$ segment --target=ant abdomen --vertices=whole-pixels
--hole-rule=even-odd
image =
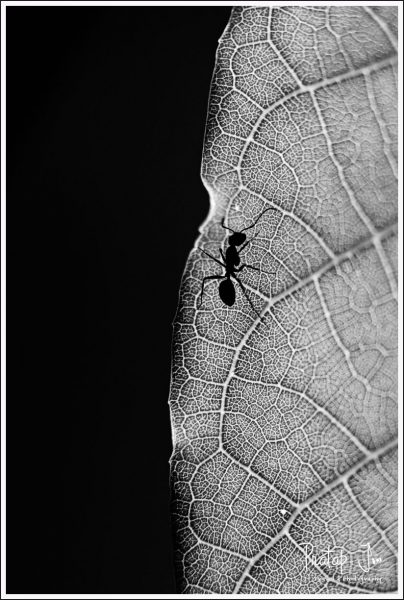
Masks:
[[[230,279],[224,279],[219,285],[219,294],[222,301],[228,306],[232,306],[235,302],[235,289],[233,284]]]

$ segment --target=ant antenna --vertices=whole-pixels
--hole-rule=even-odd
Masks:
[[[277,210],[271,207],[266,209],[259,215],[259,216],[253,224],[243,229],[242,229],[240,233],[245,231],[249,229],[254,227],[262,216],[263,216],[263,214],[270,210]]]
[[[225,226],[224,224],[224,220],[225,220],[223,216],[221,223],[222,227],[226,229],[231,231],[233,233],[237,233],[234,230],[229,227]]]
[[[224,228],[231,231],[233,233],[241,233],[249,229],[254,227],[262,216],[263,216],[263,214],[270,210],[276,210],[276,209],[271,207],[266,209],[259,215],[259,216],[253,224],[243,229],[239,232],[236,232],[232,229],[224,224],[224,216],[222,219],[221,223],[223,228]]]

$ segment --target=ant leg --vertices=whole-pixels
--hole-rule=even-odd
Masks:
[[[245,288],[241,281],[234,275],[233,274],[234,279],[238,282],[251,307],[256,314],[263,323],[263,320],[260,314],[255,308],[250,298],[249,297]]]
[[[251,238],[253,239],[247,241],[239,250],[238,253],[240,254],[248,245],[254,238]],[[255,235],[254,237],[256,237]]]
[[[237,272],[241,272],[244,268],[249,268],[259,272],[262,270],[258,268],[244,263],[237,269]]]
[[[243,244],[243,245],[238,252],[240,254],[246,247],[252,241],[258,236],[258,233],[255,235],[249,240]]]
[[[237,272],[239,272],[243,269],[245,268],[249,268],[266,274],[277,274],[274,272],[267,272],[260,269],[251,265],[246,264],[242,264],[237,270]]]
[[[213,276],[208,276],[204,277],[202,283],[202,287],[200,299],[198,307],[199,308],[201,307],[204,289],[205,281],[209,280],[218,279],[222,279],[226,278],[226,276],[218,275],[211,275]]]
[[[200,250],[224,268],[226,268],[226,265],[214,257],[214,256],[207,252],[203,250]]]
[[[220,247],[220,253],[222,258],[225,263],[226,261],[226,259],[222,249]]]

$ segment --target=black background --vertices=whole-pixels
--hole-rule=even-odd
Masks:
[[[7,7],[7,536],[7,593],[174,593],[169,505],[168,463],[172,448],[168,404],[171,336],[179,285],[186,258],[208,209],[208,197],[199,176],[207,102],[217,43],[230,15],[230,7]]]

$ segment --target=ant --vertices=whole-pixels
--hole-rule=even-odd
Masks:
[[[244,268],[248,268],[260,272],[259,268],[244,263],[239,267],[241,261],[240,254],[246,247],[256,236],[247,241],[247,237],[245,231],[254,227],[262,216],[269,210],[276,210],[272,208],[266,208],[259,216],[254,223],[238,232],[224,225],[224,217],[221,222],[222,227],[232,232],[227,241],[229,245],[224,254],[220,247],[220,252],[223,262],[219,260],[206,251],[201,251],[225,269],[225,275],[217,275],[207,276],[203,278],[199,307],[201,307],[205,282],[208,280],[219,279],[223,280],[219,285],[219,295],[224,304],[230,307],[235,303],[235,288],[231,278],[235,279],[240,286],[254,312],[261,318],[260,314],[258,313],[249,297],[243,284],[236,274],[241,272]],[[276,273],[267,273],[271,275]]]

